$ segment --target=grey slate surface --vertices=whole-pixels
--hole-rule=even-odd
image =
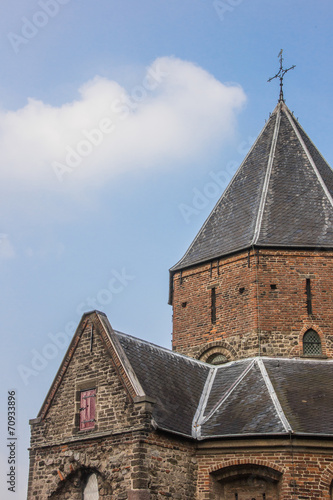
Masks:
[[[246,376],[234,389],[221,405],[202,426],[201,437],[237,435],[252,434],[264,434],[281,433],[285,430],[278,416],[267,389],[266,385],[256,364],[253,364]],[[220,379],[223,379],[223,372],[228,372],[228,369],[224,370],[220,369],[221,375]]]
[[[250,365],[252,360],[251,359],[247,359],[228,364],[228,370],[215,369],[217,372],[215,377],[214,382],[211,388],[205,409],[204,414],[205,418],[209,414],[222,398],[226,396],[230,390],[237,382],[239,378]]]
[[[153,416],[159,428],[168,431],[201,440],[219,437],[255,435],[259,436],[295,433],[317,436],[323,434],[333,436],[333,360],[266,358],[255,358],[239,360],[215,367],[119,332],[114,332],[146,395],[155,399]],[[259,363],[265,367],[272,395]]]
[[[184,256],[176,265],[171,268],[171,272],[220,257],[255,245],[259,246],[314,247],[333,248],[333,200],[325,193],[325,188],[333,196],[333,172],[291,113],[284,102],[280,102],[273,112],[254,145]],[[263,215],[261,220],[260,205],[263,209]],[[271,152],[274,161],[269,162]],[[278,139],[274,143],[274,133]]]
[[[190,436],[194,411],[198,405],[209,370],[209,366],[187,357],[176,354],[171,351],[123,334],[115,332],[146,394],[157,401],[154,410],[154,418],[160,427]]]
[[[266,359],[264,362],[271,381],[286,416],[294,432],[314,434],[326,434],[333,435],[333,365],[332,361],[326,361],[278,359],[278,360]]]

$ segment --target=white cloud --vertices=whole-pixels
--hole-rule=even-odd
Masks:
[[[57,189],[66,185],[104,180],[126,170],[153,167],[162,164],[172,165],[177,161],[194,157],[211,146],[217,139],[222,142],[231,137],[235,129],[237,113],[245,102],[245,94],[238,85],[224,85],[203,69],[191,63],[174,58],[164,57],[156,60],[147,70],[146,74],[135,87],[126,91],[118,83],[97,76],[79,89],[80,99],[56,108],[37,100],[30,99],[25,107],[16,111],[0,111],[0,140],[1,152],[0,167],[6,181],[10,183],[20,183],[31,188],[43,186],[49,189]]]
[[[4,233],[0,233],[0,260],[7,260],[11,259],[15,257],[15,253],[14,248],[9,239],[8,235]]]

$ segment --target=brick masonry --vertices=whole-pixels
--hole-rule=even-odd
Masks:
[[[81,500],[83,489],[89,475],[96,474],[100,500],[160,500],[166,498],[177,500],[207,500],[217,499],[234,500],[236,490],[239,500],[264,498],[270,500],[332,499],[333,469],[333,441],[323,435],[322,440],[279,436],[263,439],[247,437],[199,442],[156,430],[152,420],[153,402],[144,397],[138,398],[109,339],[105,334],[96,314],[92,313],[82,323],[72,342],[64,362],[48,395],[38,418],[32,421],[28,499]],[[302,357],[302,337],[309,328],[316,330],[321,337],[323,356],[333,358],[332,333],[333,253],[326,251],[277,250],[262,249],[257,253],[245,252],[174,274],[174,330],[173,349],[205,360],[211,352],[222,352],[229,360],[258,355]],[[79,431],[80,391],[96,387],[96,421],[93,429]],[[311,280],[312,315],[307,309],[306,278]],[[211,305],[211,288],[215,288],[216,308],[216,322],[212,324]]]
[[[260,355],[290,357],[298,357],[303,355],[303,335],[310,328],[314,329],[321,338],[323,357],[333,358],[333,338],[331,327],[333,320],[333,255],[332,251],[309,250],[261,249],[257,251],[244,252],[190,268],[173,274],[173,350],[201,359],[212,349],[219,350],[230,360]],[[311,282],[312,315],[308,314],[307,306],[306,283],[307,277]],[[211,310],[211,288],[215,288],[216,300],[216,322],[212,323]]]
[[[261,473],[263,478],[267,478],[266,500],[315,499],[328,500],[332,499],[333,459],[332,452],[332,442],[326,441],[311,442],[291,437],[288,443],[286,439],[254,440],[204,444],[198,448],[198,500],[210,500],[214,498],[222,498],[228,500],[235,500],[235,495],[218,496],[221,490],[219,480],[228,484],[228,479],[233,478],[233,474],[243,470],[245,479],[235,484],[230,481],[231,485],[236,486],[239,493],[239,500],[246,500],[253,497],[262,499],[264,496],[259,496],[260,486],[256,480],[256,475]],[[216,496],[211,494],[216,491]]]

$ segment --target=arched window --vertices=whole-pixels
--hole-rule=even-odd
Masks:
[[[98,483],[96,474],[90,474],[88,478],[87,482],[84,488],[83,495],[83,500],[98,500],[99,498]]]
[[[214,498],[230,500],[278,500],[279,496],[279,484],[282,474],[268,467],[249,464],[249,465],[230,466],[216,472],[212,473],[211,492]]]
[[[217,352],[212,354],[207,358],[206,363],[208,363],[214,365],[220,365],[226,363],[228,360],[226,356],[222,354]]]
[[[320,356],[322,353],[321,341],[319,336],[314,330],[310,329],[304,334],[303,341],[303,354],[309,356]]]

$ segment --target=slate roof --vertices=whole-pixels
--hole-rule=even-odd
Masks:
[[[193,411],[197,406],[203,390],[210,367],[205,364],[151,344],[118,332],[115,332],[126,355],[146,395],[157,401],[154,412],[154,417],[160,428],[191,436]]]
[[[156,401],[153,412],[153,417],[158,428],[199,440],[223,437],[267,436],[296,434],[318,436],[325,435],[333,437],[333,385],[331,381],[333,377],[333,360],[312,360],[276,358],[254,358],[235,361],[218,366],[213,366],[119,332],[110,331],[110,336],[115,335],[120,344],[127,361],[132,368],[145,394]]]
[[[182,259],[172,268],[171,272],[254,246],[269,246],[333,248],[333,171],[306,134],[283,101],[280,101],[229,185],[216,205]]]

